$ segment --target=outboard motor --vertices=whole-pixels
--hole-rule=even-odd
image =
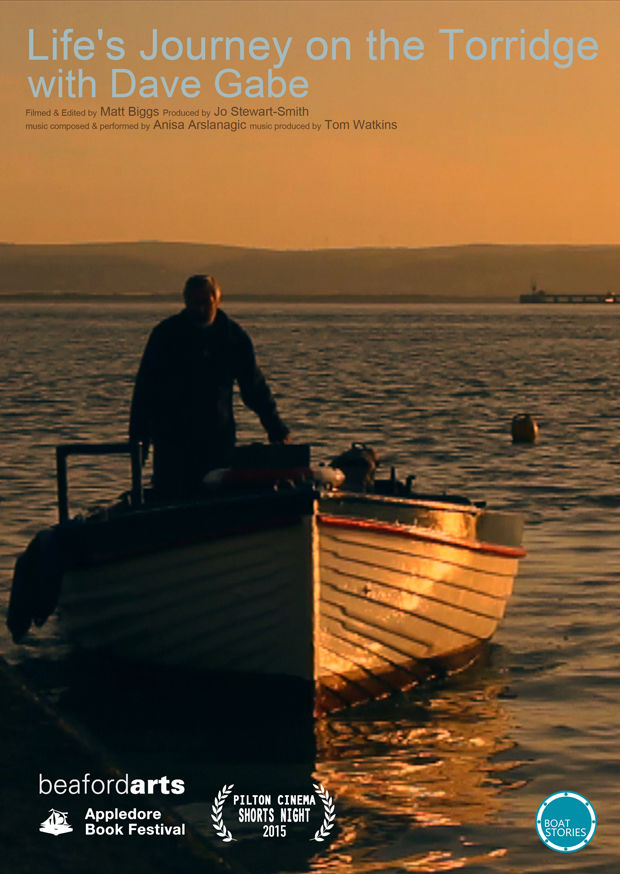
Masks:
[[[354,491],[367,491],[373,487],[376,469],[379,463],[378,456],[372,448],[362,443],[353,443],[352,447],[332,460],[331,465],[344,473],[345,479],[342,488]]]

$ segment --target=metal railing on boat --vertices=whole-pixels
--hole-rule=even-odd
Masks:
[[[67,461],[68,457],[74,455],[90,456],[95,455],[129,455],[131,460],[131,501],[133,507],[142,506],[143,500],[141,445],[138,441],[126,441],[109,443],[81,443],[61,444],[56,447],[56,464],[59,523],[66,523],[69,519]]]

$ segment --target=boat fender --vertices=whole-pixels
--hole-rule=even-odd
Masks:
[[[328,488],[340,488],[345,481],[345,475],[343,471],[334,467],[321,464],[317,467],[312,467],[312,478],[316,484]]]
[[[534,443],[538,438],[539,429],[536,421],[530,414],[520,414],[514,416],[512,420],[511,430],[513,443]]]
[[[27,633],[33,621],[37,626],[42,626],[58,604],[64,568],[64,558],[57,529],[51,528],[39,532],[16,561],[7,618],[7,625],[16,644]]]

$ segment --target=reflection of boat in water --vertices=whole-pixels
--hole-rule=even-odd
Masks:
[[[486,688],[483,694],[445,689],[434,699],[432,712],[419,708],[412,713],[390,710],[386,715],[367,713],[349,720],[346,715],[327,718],[317,723],[317,745],[318,775],[329,785],[339,785],[349,801],[363,807],[382,807],[395,814],[407,816],[423,827],[434,825],[454,825],[464,821],[481,823],[496,813],[498,805],[490,786],[489,774],[506,769],[506,763],[492,763],[489,758],[511,748],[513,744],[506,739],[510,725],[510,716],[497,698],[498,688]]]
[[[443,687],[425,704],[409,696],[401,707],[372,705],[350,714],[338,714],[317,723],[317,756],[316,779],[329,787],[338,800],[339,829],[319,870],[338,870],[339,874],[391,871],[446,871],[480,865],[481,870],[506,853],[492,827],[502,812],[504,793],[522,784],[515,779],[514,770],[520,763],[511,753],[515,746],[510,737],[512,718],[500,699],[501,687],[489,686],[477,691]],[[384,847],[380,856],[373,851],[376,846]]]
[[[309,446],[259,447],[238,453],[239,462],[213,492],[187,502],[143,501],[137,447],[121,444],[122,451],[133,450],[133,495],[99,512],[69,520],[67,503],[66,458],[71,454],[119,451],[119,445],[58,447],[60,524],[38,535],[17,563],[8,622],[18,640],[34,621],[39,625],[53,609],[60,590],[61,615],[70,638],[85,649],[111,656],[175,668],[289,678],[315,685],[315,711],[331,711],[356,702],[385,696],[433,674],[462,668],[474,659],[502,619],[521,555],[521,519],[515,515],[490,511],[459,497],[417,495],[394,478],[376,483],[369,493],[350,471],[342,489],[328,490],[316,484],[326,472],[310,470]]]

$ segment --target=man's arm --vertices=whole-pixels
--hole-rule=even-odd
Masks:
[[[239,328],[240,332],[236,346],[236,376],[244,403],[257,414],[271,442],[286,442],[289,435],[289,430],[278,414],[276,403],[263,374],[257,364],[252,343],[248,335]]]

